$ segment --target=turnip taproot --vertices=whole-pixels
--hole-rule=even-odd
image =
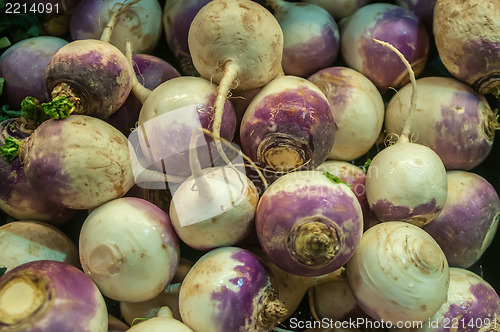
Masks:
[[[256,217],[256,229],[262,249],[277,266],[290,273],[302,276],[318,276],[332,272],[343,266],[353,254],[359,243],[363,229],[363,223],[361,207],[355,195],[348,186],[329,174],[316,171],[299,171],[286,174],[271,184],[263,194],[257,208]]]
[[[0,326],[2,331],[9,332],[24,331],[28,332],[45,331],[63,331],[106,332],[108,327],[108,313],[104,299],[96,286],[88,276],[74,266],[57,261],[45,260],[39,260],[20,265],[4,274],[0,279]]]
[[[243,117],[240,130],[240,138],[243,152],[259,165],[277,172],[287,172],[300,169],[313,169],[326,160],[332,148],[337,128],[328,100],[321,90],[315,85],[306,79],[294,76],[282,76],[275,79],[262,88],[252,100]]]
[[[410,65],[400,52],[388,43],[375,40],[397,53],[406,65],[410,74],[410,78],[413,86],[412,91],[411,107],[403,129],[396,143],[380,151],[373,159],[368,169],[366,180],[366,188],[367,198],[371,209],[381,221],[407,221],[422,226],[434,219],[441,211],[446,201],[447,193],[447,180],[445,168],[440,158],[432,149],[420,144],[410,142],[409,137],[411,130],[411,124],[416,110],[417,94],[417,88],[414,75]]]
[[[104,204],[93,211],[86,219],[82,227],[79,237],[79,244],[80,260],[84,271],[97,285],[103,294],[112,299],[119,301],[140,302],[150,300],[160,294],[173,278],[179,262],[179,246],[178,241],[167,214],[152,203],[137,198],[125,197]]]
[[[182,283],[179,298],[179,308],[183,322],[195,331],[214,332],[224,332],[228,331],[241,332],[255,332],[268,331],[281,322],[283,318],[287,313],[283,305],[278,299],[276,290],[271,282],[271,275],[257,256],[247,250],[235,247],[223,247],[212,250],[201,257],[190,270]]]
[[[500,96],[500,59],[498,55],[500,51],[500,37],[498,33],[500,29],[500,2],[496,0],[465,0],[461,1],[447,0],[437,0],[434,10],[434,16],[433,29],[437,50],[444,65],[452,75],[477,89],[479,93]]]
[[[215,112],[213,128],[219,153],[223,156],[222,145],[219,140],[225,101],[231,89],[248,90],[258,88],[263,86],[282,73],[283,33],[278,23],[272,14],[265,8],[256,2],[247,0],[213,0],[203,7],[196,15],[191,24],[188,35],[188,43],[194,66],[203,77],[218,84],[218,92],[215,104]]]
[[[340,45],[339,34],[339,30],[335,21],[331,15],[323,8],[313,4],[298,2],[290,2],[283,0],[267,0],[273,10],[274,15],[279,23],[283,32],[284,43],[283,58],[282,64],[284,73],[288,75],[294,75],[304,77],[308,76],[316,71],[327,67],[333,64],[338,54]]]
[[[381,132],[384,116],[384,103],[381,95],[374,84],[364,75],[348,67],[335,66],[323,69],[310,76],[308,80],[318,86],[328,99],[338,128],[328,159],[350,161],[358,158],[369,151],[375,143]]]

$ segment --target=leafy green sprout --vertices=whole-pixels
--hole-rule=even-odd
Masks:
[[[4,146],[0,147],[0,156],[2,156],[10,165],[18,156],[19,152],[19,148],[21,145],[22,141],[14,138],[10,136],[9,136],[5,138]]]
[[[365,174],[368,172],[368,169],[372,161],[372,159],[368,158],[370,159],[367,159],[362,167],[363,170]]]
[[[131,328],[132,327],[137,324],[141,322],[142,321],[148,320],[150,318],[144,317],[137,317],[135,318],[134,318],[131,324]]]
[[[351,188],[351,186],[345,182],[343,181],[338,177],[328,172],[323,172],[323,176],[324,175],[335,183],[342,184],[343,184]]]

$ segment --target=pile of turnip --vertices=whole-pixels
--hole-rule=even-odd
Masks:
[[[59,0],[45,16],[49,3],[24,0],[16,13],[12,3],[2,4],[0,48],[0,331],[89,331],[270,332],[317,331],[483,332],[500,331],[500,270],[498,266],[500,203],[498,116],[500,105],[500,5],[497,0],[331,0]],[[26,31],[20,30],[19,22],[32,22]]]

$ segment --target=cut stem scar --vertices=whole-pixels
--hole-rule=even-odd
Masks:
[[[409,137],[411,129],[411,123],[414,116],[416,110],[417,100],[417,86],[414,72],[412,69],[411,65],[407,60],[402,53],[391,44],[384,41],[381,41],[377,39],[372,39],[373,41],[378,43],[388,48],[398,55],[398,56],[406,67],[409,73],[412,87],[411,104],[407,119],[405,121],[403,129],[399,140],[409,141]]]
[[[123,2],[115,4],[112,9],[112,14],[108,22],[104,28],[101,36],[100,40],[104,42],[109,43],[113,30],[116,25],[118,17],[121,14],[127,9],[131,6],[137,3],[142,0],[134,0],[128,3]],[[115,9],[115,8],[117,5],[121,7],[117,9]]]
[[[146,100],[152,92],[152,91],[143,86],[138,80],[134,68],[134,63],[132,59],[132,43],[129,39],[126,42],[126,57],[130,67],[132,75],[131,74],[132,84],[132,91],[135,96],[139,99],[142,104],[144,104]]]

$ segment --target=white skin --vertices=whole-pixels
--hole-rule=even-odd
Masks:
[[[168,307],[162,307],[155,318],[149,319],[131,327],[127,332],[138,332],[161,331],[189,332],[193,332],[194,331],[178,320],[174,319],[170,310]]]

